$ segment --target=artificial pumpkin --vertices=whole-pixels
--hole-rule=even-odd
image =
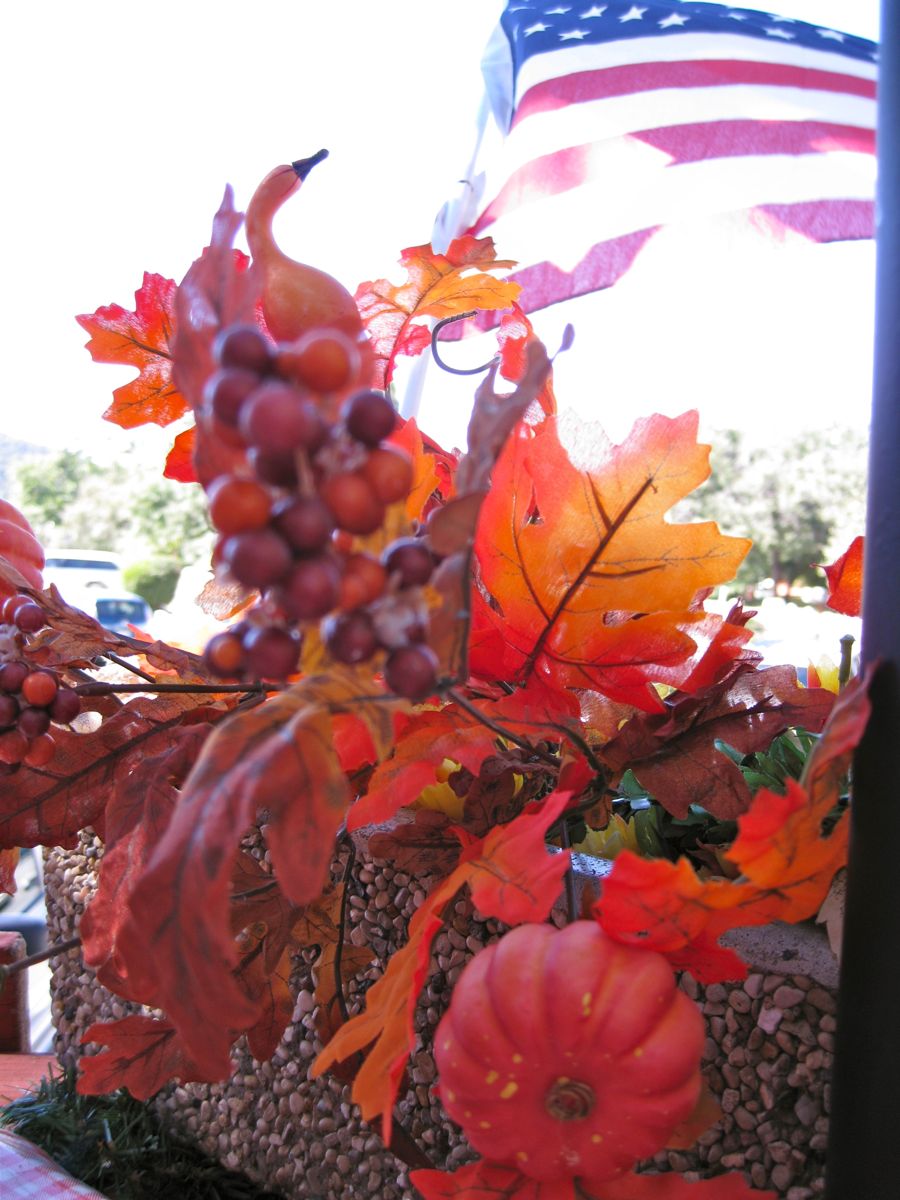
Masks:
[[[5,559],[34,587],[40,589],[43,585],[41,573],[44,565],[44,553],[27,519],[10,502],[0,499],[0,557]],[[0,579],[0,599],[16,594],[16,587]]]
[[[615,943],[594,922],[582,920],[559,930],[547,924],[522,924],[476,955],[460,976],[435,1038],[440,1097],[449,1116],[461,1125],[471,1145],[485,1157],[543,1182],[576,1175],[597,1182],[610,1180],[664,1146],[675,1127],[689,1116],[699,1097],[703,1023],[697,1007],[676,986],[671,966],[657,953]]]

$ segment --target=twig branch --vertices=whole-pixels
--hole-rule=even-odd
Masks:
[[[577,919],[574,874],[570,856],[569,863],[565,875],[565,886],[567,913],[567,920],[570,925]],[[560,835],[563,850],[571,850],[571,839],[567,821],[563,819]]]
[[[129,693],[150,693],[213,694],[240,693],[246,695],[257,695],[284,690],[286,685],[257,681],[252,683],[214,684],[174,683],[130,684],[95,682],[79,684],[73,689],[80,696],[99,696]]]
[[[8,977],[22,972],[32,966],[45,961],[57,955],[65,953],[82,945],[82,939],[77,935],[61,942],[55,943],[44,950],[12,963],[0,966],[0,989]]]

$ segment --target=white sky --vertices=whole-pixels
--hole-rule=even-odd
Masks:
[[[135,439],[164,448],[172,433],[129,435],[100,420],[113,388],[130,377],[126,370],[91,364],[75,315],[115,301],[130,309],[144,269],[179,279],[205,243],[226,182],[233,184],[239,209],[270,167],[327,146],[331,152],[281,218],[277,233],[286,252],[336,274],[351,290],[362,280],[392,273],[400,248],[429,240],[436,210],[452,194],[470,156],[481,89],[479,58],[502,7],[500,0],[396,0],[317,3],[300,0],[159,0],[151,6],[96,0],[87,5],[47,0],[41,4],[0,4],[4,187],[0,199],[4,246],[3,330],[5,358],[2,432],[38,444],[84,448],[105,459]],[[669,353],[677,364],[713,355],[729,400],[709,422],[727,425],[729,411],[758,402],[767,384],[744,362],[735,372],[733,347],[705,318],[698,330],[686,309],[631,300],[620,285],[602,297],[609,345],[637,334],[629,371],[602,376],[594,333],[582,334],[570,356],[572,387],[583,395],[586,370],[617,413],[683,408],[696,401],[686,370],[659,375],[648,369]],[[791,354],[783,323],[817,297],[816,320],[829,354],[821,385],[860,413],[867,405],[873,259],[870,247],[834,247],[826,266],[807,264],[814,285],[802,294],[783,287],[767,315],[772,357]],[[878,0],[782,0],[779,13],[876,38]],[[472,384],[454,385],[453,402],[432,404],[433,416],[450,423],[443,437],[458,443]],[[786,366],[783,372],[815,421],[828,408],[820,395],[804,396],[804,370]],[[735,268],[763,279],[765,265],[755,258]],[[566,403],[564,369],[559,365],[557,394]],[[647,325],[652,322],[654,352],[647,354]],[[722,330],[732,320],[720,307]]]

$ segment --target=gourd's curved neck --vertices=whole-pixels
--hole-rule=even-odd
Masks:
[[[310,157],[274,168],[263,180],[254,192],[247,209],[245,221],[247,241],[252,257],[257,260],[274,256],[286,257],[275,244],[272,228],[274,217],[284,203],[301,185],[311,170],[328,155],[328,150],[321,150]]]

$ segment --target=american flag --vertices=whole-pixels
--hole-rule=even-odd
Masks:
[[[510,0],[485,59],[485,79],[501,145],[484,142],[463,198],[443,213],[443,234],[492,235],[502,257],[517,257],[521,265],[511,276],[523,283],[522,306],[530,312],[612,286],[626,272],[655,232],[685,223],[741,224],[777,237],[791,231],[817,243],[872,238],[874,226],[876,44],[865,39],[767,13],[709,3],[656,0],[573,4],[558,0]]]

